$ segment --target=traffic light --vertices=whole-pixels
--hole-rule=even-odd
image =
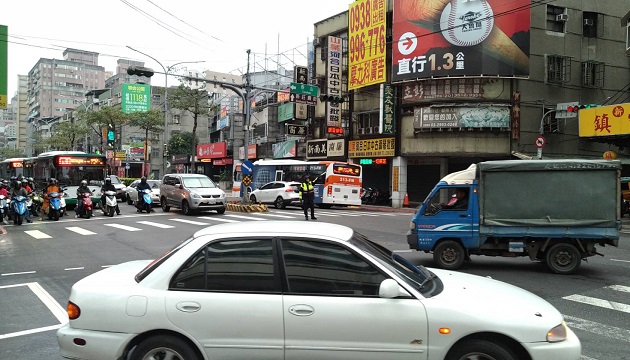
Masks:
[[[580,109],[586,109],[601,106],[598,104],[583,104],[585,105],[580,105],[570,106],[567,108],[567,112],[572,113],[578,113]]]
[[[343,96],[331,95],[320,95],[320,100],[323,102],[329,102],[333,104],[341,104],[345,102],[345,100]]]
[[[154,75],[154,71],[150,68],[143,67],[137,66],[130,66],[127,70],[127,74],[129,75],[133,75],[142,76],[150,78]]]
[[[109,150],[113,150],[115,147],[115,128],[113,124],[108,124],[107,135],[107,149]]]
[[[168,148],[168,144],[163,144],[163,156],[165,157],[169,156]]]

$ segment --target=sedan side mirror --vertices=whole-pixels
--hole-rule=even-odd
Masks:
[[[410,297],[412,296],[393,279],[386,279],[381,282],[379,289],[379,297],[384,298]]]
[[[179,184],[175,184],[176,187],[180,189],[183,189],[183,184],[177,183]]]

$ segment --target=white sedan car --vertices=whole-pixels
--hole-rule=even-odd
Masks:
[[[137,186],[140,182],[140,180],[135,180],[125,189],[126,193],[126,198],[127,204],[131,205],[137,203],[138,199],[138,195]],[[147,182],[151,187],[151,195],[153,204],[160,204],[160,188],[161,180],[147,180]]]
[[[301,183],[297,182],[274,181],[264,185],[250,193],[250,201],[253,203],[257,203],[274,204],[275,207],[282,209],[289,205],[301,206],[301,200],[299,190]]]
[[[468,360],[472,359],[515,360],[580,359],[581,342],[566,325],[561,314],[545,300],[520,288],[488,278],[450,271],[417,267],[400,256],[374,243],[347,227],[333,224],[280,221],[266,221],[218,225],[201,230],[154,261],[133,261],[106,268],[81,280],[72,287],[67,308],[69,320],[57,333],[61,354],[68,359],[169,359],[189,360],[212,359],[335,359]]]

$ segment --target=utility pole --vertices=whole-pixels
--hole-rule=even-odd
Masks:
[[[251,108],[249,100],[252,89],[251,85],[250,72],[250,57],[251,51],[249,48],[247,51],[247,70],[245,74],[244,111],[244,161],[247,161],[249,158],[249,154],[248,150],[249,146],[249,129],[251,121]],[[249,204],[250,201],[249,196],[249,185],[245,185],[243,188],[243,198],[242,200],[244,204]]]

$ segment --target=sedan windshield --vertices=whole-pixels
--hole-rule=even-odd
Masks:
[[[444,286],[438,277],[423,266],[416,266],[408,260],[384,247],[369,240],[361,234],[355,232],[352,238],[349,242],[353,245],[362,250],[372,257],[377,261],[394,272],[408,284],[418,291],[426,298],[434,296],[440,293]]]
[[[213,188],[217,187],[215,185],[209,178],[205,177],[191,177],[187,178],[183,178],[183,185],[188,188]]]

